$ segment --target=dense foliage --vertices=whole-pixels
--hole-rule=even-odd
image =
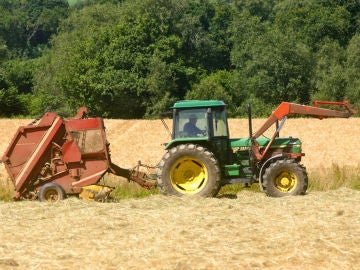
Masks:
[[[68,116],[75,113],[78,107],[87,105],[91,114],[111,118],[134,118],[151,117],[169,109],[174,101],[182,99],[221,99],[227,102],[231,116],[244,116],[247,102],[252,102],[255,116],[267,116],[282,100],[307,104],[315,99],[338,100],[349,99],[355,108],[360,109],[360,2],[337,0],[181,0],[104,0],[100,1],[84,0],[2,0],[0,6],[0,116],[37,116],[49,110]]]

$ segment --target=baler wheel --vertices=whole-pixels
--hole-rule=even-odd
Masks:
[[[292,195],[305,195],[308,185],[308,178],[305,167],[297,163],[293,160],[278,160],[270,165],[265,171],[263,178],[263,184],[264,190],[268,196],[275,197],[280,197]]]
[[[47,183],[40,189],[39,196],[38,196],[40,201],[45,202],[57,202],[64,199],[66,196],[64,191],[62,187],[59,185],[55,183]]]
[[[218,162],[214,155],[208,150],[200,145],[190,144],[183,144],[172,148],[165,154],[159,164],[157,174],[157,182],[161,192],[167,195],[175,195],[179,196],[188,195],[196,195],[204,197],[212,197],[216,195],[220,189],[221,175]]]

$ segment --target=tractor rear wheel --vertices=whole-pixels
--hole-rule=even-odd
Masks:
[[[59,185],[55,183],[47,183],[40,189],[39,196],[39,200],[45,202],[57,202],[64,199],[66,196],[64,191],[62,187]]]
[[[293,160],[278,160],[270,165],[265,171],[263,178],[263,184],[264,190],[268,196],[276,197],[280,197],[292,195],[305,195],[308,185],[308,178],[305,167],[297,163]]]
[[[221,174],[218,162],[214,155],[208,150],[200,145],[190,144],[183,144],[172,148],[165,154],[159,164],[157,175],[157,182],[161,192],[167,195],[175,195],[179,196],[190,195],[196,195],[204,197],[212,197],[217,194],[221,186]]]

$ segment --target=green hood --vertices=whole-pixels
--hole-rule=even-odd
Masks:
[[[271,148],[281,148],[289,146],[296,146],[300,147],[302,142],[298,139],[289,137],[290,138],[275,138],[274,142]],[[248,138],[241,138],[239,139],[230,139],[230,142],[231,148],[243,148],[250,147],[251,145],[251,140]],[[260,148],[261,147],[266,147],[270,140],[269,138],[259,138],[255,140],[259,143]]]

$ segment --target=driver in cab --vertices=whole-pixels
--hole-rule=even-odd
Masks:
[[[190,114],[189,120],[184,126],[183,130],[191,137],[195,137],[199,134],[204,134],[204,131],[203,131],[196,126],[197,119],[196,115],[192,114],[191,116]]]

